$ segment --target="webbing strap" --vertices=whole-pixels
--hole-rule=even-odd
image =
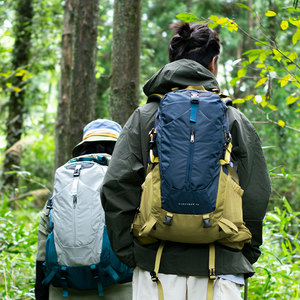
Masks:
[[[215,278],[216,280],[215,265],[215,244],[213,243],[209,245],[209,277],[207,291],[207,300],[213,300],[213,285]]]
[[[80,171],[81,169],[81,165],[79,164],[80,165],[76,165],[73,175],[73,179],[71,193],[73,200],[73,202],[74,208],[77,202],[77,192],[79,180]]]
[[[100,279],[99,272],[95,264],[94,264],[90,266],[90,269],[94,280],[96,280],[98,291],[98,295],[101,296],[99,297],[104,296],[102,284]]]
[[[63,298],[68,298],[69,294],[68,292],[67,275],[67,268],[66,266],[62,266],[60,270],[61,274],[60,278],[61,280],[63,291]]]
[[[225,164],[229,164],[230,162],[231,153],[232,149],[232,144],[230,141],[229,144],[228,144],[226,149],[224,158]]]
[[[47,285],[48,285],[55,276],[57,274],[58,270],[58,268],[53,268],[52,270],[46,278],[45,276],[45,278],[42,282],[42,284],[46,286]]]
[[[163,250],[164,249],[165,241],[161,241],[156,254],[154,270],[150,273],[152,278],[152,281],[157,283],[158,293],[159,300],[164,300],[163,291],[162,285],[157,276],[159,271],[160,264]]]
[[[191,107],[190,118],[190,122],[195,123],[196,123],[197,113],[199,102],[199,100],[196,94],[192,94],[191,97]]]
[[[190,122],[195,123],[196,121],[197,111],[198,103],[196,103],[192,102],[191,105],[191,111],[190,118]]]
[[[213,300],[213,287],[214,281],[212,280],[208,280],[207,295],[207,300]]]
[[[158,163],[159,161],[159,157],[154,156],[153,151],[154,150],[150,149],[150,155],[149,153],[150,157],[150,162],[153,163]]]
[[[144,225],[141,229],[139,233],[139,236],[146,235],[148,235],[153,227],[156,223],[157,222],[155,218],[151,217],[150,218]]]

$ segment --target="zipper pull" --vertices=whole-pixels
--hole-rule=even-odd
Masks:
[[[190,138],[190,142],[193,143],[194,143],[195,139],[195,136],[194,129],[191,130]]]
[[[77,195],[73,195],[73,207],[75,210],[77,203]]]

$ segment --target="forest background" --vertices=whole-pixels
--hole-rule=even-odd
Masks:
[[[94,118],[111,118],[123,124],[136,107],[145,103],[146,99],[142,92],[142,84],[162,66],[168,62],[167,46],[172,34],[169,25],[179,21],[206,22],[219,33],[222,41],[222,49],[218,79],[222,90],[234,99],[234,105],[246,115],[255,127],[261,139],[273,186],[264,228],[264,241],[261,258],[255,265],[256,275],[249,280],[248,299],[299,299],[299,238],[300,156],[299,152],[300,138],[300,70],[298,54],[300,49],[300,11],[297,0],[253,0],[236,2],[229,0],[175,1],[143,0],[69,0],[65,1],[53,0],[0,0],[0,163],[1,167],[0,222],[0,299],[34,299],[35,260],[39,214],[52,188],[54,169],[69,158],[71,147],[81,139],[83,125]]]

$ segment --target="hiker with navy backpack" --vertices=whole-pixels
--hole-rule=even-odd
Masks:
[[[53,192],[43,209],[38,231],[38,248],[36,262],[36,277],[35,294],[37,300],[80,299],[92,300],[97,299],[110,300],[131,299],[132,291],[131,285],[132,275],[132,270],[118,259],[111,248],[106,229],[104,212],[100,197],[100,191],[105,174],[113,152],[116,141],[121,131],[121,126],[116,122],[104,119],[97,119],[86,125],[83,130],[83,140],[73,148],[72,154],[73,158],[56,170],[55,175]]]
[[[221,93],[216,79],[220,52],[220,41],[217,33],[203,24],[184,24],[172,25],[176,32],[169,45],[169,63],[148,80],[143,88],[148,100],[146,104],[136,109],[125,125],[119,138],[103,183],[101,198],[106,217],[107,228],[113,250],[122,262],[133,268],[133,300],[174,300],[215,299],[230,300],[241,299],[241,287],[254,273],[253,265],[261,254],[259,248],[262,243],[262,224],[271,191],[271,184],[260,140],[250,121],[238,110],[231,106],[231,99]]]

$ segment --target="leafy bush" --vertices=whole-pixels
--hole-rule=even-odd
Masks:
[[[299,226],[298,212],[294,212],[285,197],[283,200],[285,209],[281,210],[277,207],[272,211],[267,213],[265,220],[264,233],[264,242],[261,248],[262,254],[255,266],[256,275],[249,280],[248,299],[254,300],[259,299],[284,299],[295,300],[300,298],[300,275],[299,262],[300,248],[298,236]]]
[[[9,300],[11,299],[16,300],[22,300],[35,299],[34,294],[35,266],[35,260],[37,240],[38,217],[38,213],[27,206],[26,200],[20,203],[20,208],[17,210],[13,210],[8,207],[6,198],[2,196],[0,200],[0,299]]]
[[[285,198],[283,200],[285,209],[281,210],[277,208],[272,211],[267,213],[265,220],[264,233],[264,243],[261,248],[262,254],[259,260],[255,265],[256,274],[253,278],[249,279],[248,300],[269,299],[282,299],[295,300],[300,298],[299,287],[300,278],[299,259],[300,247],[298,237],[299,221],[298,219],[299,213],[293,211]],[[27,199],[20,202],[18,210],[12,210],[8,207],[6,198],[2,196],[0,199],[0,299],[28,300],[34,298],[35,262],[37,239],[37,231],[39,220],[39,215],[38,211],[32,209],[30,204]]]

